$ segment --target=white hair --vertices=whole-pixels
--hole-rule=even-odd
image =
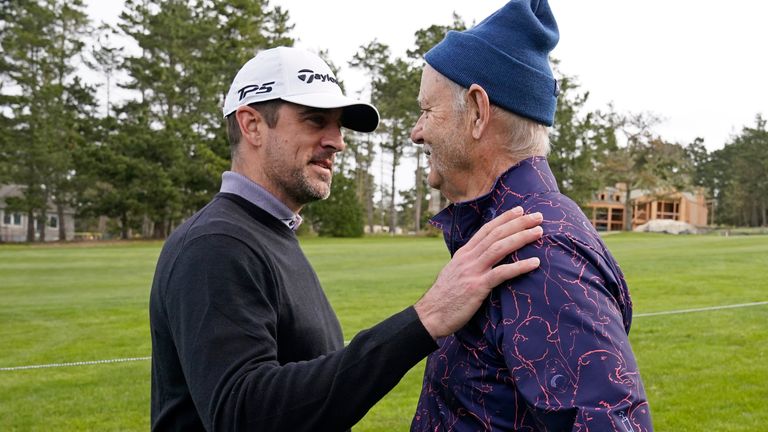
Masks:
[[[507,135],[507,149],[511,157],[515,160],[521,160],[535,156],[546,156],[550,150],[549,134],[546,126],[537,122],[510,112],[492,103],[491,107],[492,115],[497,116],[505,127]],[[451,90],[453,98],[453,107],[456,113],[466,114],[467,106],[467,96],[468,90],[447,78],[443,77]]]

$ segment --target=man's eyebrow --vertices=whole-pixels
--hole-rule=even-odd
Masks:
[[[300,113],[302,115],[307,115],[320,113],[321,114],[325,114],[331,111],[329,110],[331,109],[323,108],[319,108],[306,106],[302,106]]]

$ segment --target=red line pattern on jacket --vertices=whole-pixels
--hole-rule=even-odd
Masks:
[[[598,431],[644,432],[653,430],[645,393],[628,337],[632,313],[632,304],[623,273],[595,230],[576,204],[559,192],[545,158],[531,158],[518,163],[501,176],[490,193],[473,201],[451,205],[435,217],[431,223],[443,230],[451,255],[467,242],[483,224],[519,204],[528,213],[539,211],[544,215],[543,238],[507,257],[507,263],[535,256],[541,259],[540,269],[509,281],[495,289],[475,316],[463,329],[439,341],[440,348],[428,357],[422,392],[412,426],[412,431]]]

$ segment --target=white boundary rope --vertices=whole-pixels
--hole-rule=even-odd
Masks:
[[[116,363],[151,360],[151,357],[135,357],[131,358],[125,358],[102,360],[73,362],[69,363],[61,363],[38,365],[34,365],[11,367],[0,367],[0,371],[13,371],[34,369],[49,368],[76,366],[80,366],[102,364]]]
[[[763,301],[759,302],[747,303],[739,304],[718,306],[698,308],[680,310],[666,311],[648,313],[636,314],[632,317],[643,317],[665,315],[680,314],[697,312],[712,311],[726,309],[738,308],[756,306],[763,305],[767,305],[768,301]]]
[[[143,357],[121,358],[115,359],[61,363],[38,365],[19,366],[13,367],[0,367],[0,371],[14,371],[35,369],[50,368],[104,364],[118,363],[140,361],[148,361],[152,357]],[[688,309],[635,314],[633,317],[646,317],[664,315],[669,315],[710,311],[766,305],[768,305],[768,301],[757,302],[738,304],[718,306]],[[345,341],[346,346],[350,341]]]

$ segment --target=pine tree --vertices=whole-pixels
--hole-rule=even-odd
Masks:
[[[606,154],[616,150],[615,129],[608,119],[597,112],[586,111],[585,106],[589,98],[589,92],[580,92],[580,85],[576,78],[562,74],[558,68],[559,62],[554,59],[555,71],[560,91],[555,114],[555,120],[550,133],[550,152],[548,156],[548,162],[557,181],[560,191],[581,205],[587,204],[591,199],[595,191],[604,186],[602,178],[598,171],[598,166]]]
[[[124,115],[143,112],[148,116],[148,130],[142,132],[145,141],[152,142],[152,148],[144,155],[148,162],[157,169],[162,181],[156,183],[145,210],[154,223],[154,237],[163,237],[169,233],[172,225],[187,217],[207,202],[218,189],[220,173],[228,167],[228,151],[221,113],[223,99],[235,73],[256,51],[273,43],[292,44],[286,33],[290,30],[287,13],[278,8],[268,10],[266,1],[236,1],[190,2],[178,0],[128,0],[120,24],[122,31],[136,41],[141,50],[139,55],[125,57],[125,67],[131,78],[124,86],[137,92],[144,110],[127,110]]]
[[[72,204],[74,195],[73,182],[75,174],[73,157],[82,141],[82,134],[92,116],[93,101],[93,89],[81,81],[77,75],[77,62],[83,51],[83,41],[88,29],[88,21],[82,0],[64,1],[56,0],[28,1],[8,2],[8,8],[4,9],[0,42],[3,51],[0,74],[9,85],[1,90],[16,87],[16,92],[3,93],[2,105],[10,114],[3,119],[9,129],[4,159],[14,163],[7,174],[9,181],[24,186],[24,196],[14,202],[16,209],[26,213],[28,218],[27,241],[35,241],[34,222],[38,222],[41,242],[45,240],[46,215],[49,199],[55,202],[61,221],[64,207]],[[64,239],[63,223],[60,223],[60,238]]]
[[[363,212],[358,199],[354,180],[345,176],[341,173],[337,173],[333,177],[331,194],[328,199],[312,203],[306,207],[305,211],[302,213],[309,223],[312,223],[319,235],[335,237],[362,237],[364,229]]]
[[[718,181],[715,193],[717,204],[719,221],[729,224],[744,226],[768,226],[768,131],[765,120],[758,114],[754,127],[744,127],[739,135],[735,137],[721,149],[712,153],[710,163]]]

